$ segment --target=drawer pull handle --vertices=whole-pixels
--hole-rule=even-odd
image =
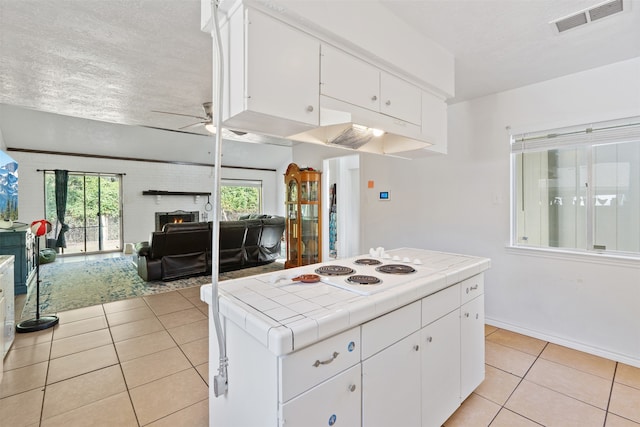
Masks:
[[[314,367],[318,367],[321,365],[325,365],[330,363],[336,359],[339,354],[338,352],[334,352],[332,356],[333,357],[329,359],[324,361],[316,360],[313,364]]]
[[[433,338],[430,336],[426,338],[426,341],[430,343],[433,341]]]
[[[473,290],[477,290],[479,285],[477,284],[473,286],[469,289]]]
[[[468,318],[470,314],[467,312],[463,315]]]
[[[414,351],[419,351],[419,345],[414,345],[413,348]]]

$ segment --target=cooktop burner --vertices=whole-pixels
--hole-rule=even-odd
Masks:
[[[393,274],[407,274],[412,273],[416,271],[413,267],[407,265],[401,264],[388,264],[376,267],[376,271]]]
[[[325,266],[321,266],[314,271],[318,274],[332,276],[342,275],[346,275],[351,274],[355,272],[355,270],[349,267],[337,265],[329,265]]]
[[[347,283],[353,284],[364,285],[372,285],[381,283],[380,279],[374,276],[364,275],[353,275],[351,276],[350,276],[346,279]]]
[[[355,264],[364,265],[378,265],[382,263],[380,260],[378,260],[370,258],[361,258],[363,259],[358,259],[354,261]]]

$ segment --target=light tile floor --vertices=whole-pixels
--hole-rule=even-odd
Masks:
[[[48,330],[19,335],[5,360],[4,378],[0,386],[0,426],[59,426],[182,426],[195,427],[208,425],[208,357],[207,306],[199,300],[199,286],[171,292],[59,313],[60,325]],[[640,427],[640,369],[507,331],[486,326],[486,379],[444,426],[480,427],[561,426]]]

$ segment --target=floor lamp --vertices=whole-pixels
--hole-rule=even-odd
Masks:
[[[36,260],[36,318],[27,320],[21,322],[16,325],[16,332],[21,333],[40,331],[56,325],[59,321],[58,317],[54,315],[40,317],[40,312],[40,241],[40,237],[48,233],[51,229],[51,224],[48,220],[38,220],[31,223],[31,230],[36,237],[36,252],[35,256]]]

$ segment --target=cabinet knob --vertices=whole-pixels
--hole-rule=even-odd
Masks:
[[[426,341],[430,343],[434,340],[433,339],[432,336],[430,336],[426,338]]]
[[[463,315],[468,318],[470,315],[468,312]]]
[[[418,351],[419,349],[419,345],[414,345],[413,348],[414,351]]]
[[[354,392],[356,390],[356,386],[355,384],[351,384],[349,387],[349,391],[352,392]]]
[[[377,101],[377,99],[378,99],[376,95],[375,95],[371,97],[372,102],[373,101]]]
[[[388,106],[392,105],[391,104],[391,101],[389,100],[387,100],[385,104]]]
[[[307,112],[312,112],[314,111],[314,107],[311,105],[310,105],[306,108]]]

